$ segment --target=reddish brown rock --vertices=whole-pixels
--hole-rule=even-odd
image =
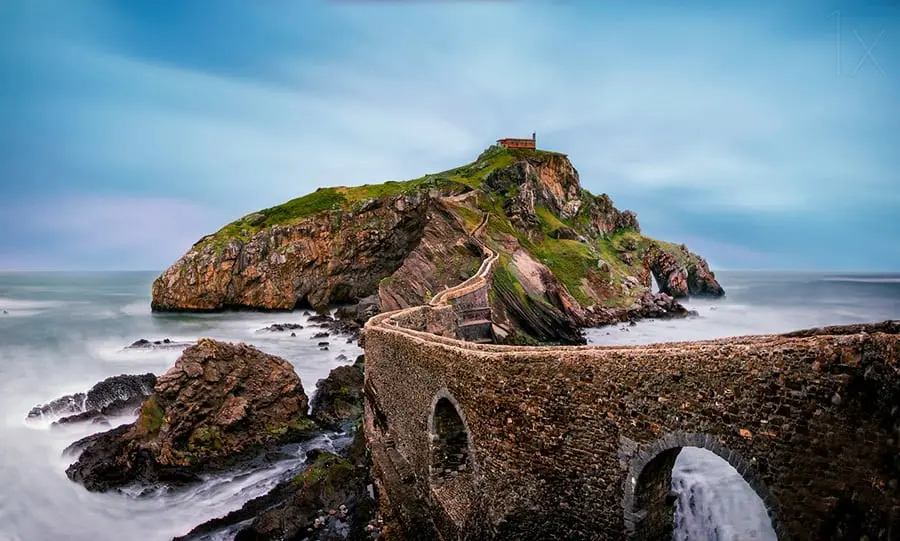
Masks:
[[[401,266],[389,277],[381,281],[378,290],[379,304],[383,312],[421,304],[446,288],[458,285],[476,272],[484,257],[479,247],[472,242],[468,232],[477,226],[477,222],[467,224],[453,212],[459,206],[452,200],[440,201],[435,199],[428,210],[426,224],[420,241],[404,260]]]
[[[666,293],[677,298],[692,296],[707,296],[718,297],[724,295],[724,290],[716,280],[713,272],[709,270],[706,260],[689,251],[685,245],[676,246],[664,243],[656,242],[650,246],[645,259],[647,265],[658,283],[661,292]]]
[[[370,295],[376,291],[380,280],[395,271],[422,236],[428,204],[428,194],[418,192],[386,200],[367,210],[337,210],[323,212],[289,225],[277,225],[260,230],[246,241],[236,237],[226,241],[204,238],[154,281],[152,289],[152,309],[162,311],[182,310],[205,311],[244,307],[280,310],[289,310],[302,303],[318,308],[351,301]]]
[[[241,457],[275,444],[304,438],[317,425],[307,417],[308,401],[299,378],[289,362],[244,344],[230,344],[202,338],[196,345],[187,348],[171,369],[158,379],[153,394],[142,405],[138,420],[123,431],[114,430],[92,438],[77,462],[68,468],[67,475],[90,490],[104,490],[132,482],[146,483],[191,481],[199,471],[224,467]]]

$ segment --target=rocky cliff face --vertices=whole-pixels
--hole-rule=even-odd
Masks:
[[[501,339],[515,342],[548,341],[569,343],[581,341],[578,327],[614,322],[640,314],[682,313],[670,299],[648,296],[651,273],[657,278],[663,293],[676,297],[723,294],[704,260],[684,249],[642,236],[635,213],[618,210],[606,194],[594,195],[583,189],[577,171],[565,155],[551,152],[492,147],[467,166],[405,182],[349,188],[328,188],[243,218],[202,239],[152,284],[154,310],[212,310],[241,307],[288,310],[305,303],[317,308],[366,299],[367,306],[378,304],[383,311],[416,305],[472,276],[484,257],[472,234],[477,229],[479,240],[501,255],[493,281],[492,304]]]
[[[409,253],[395,272],[381,281],[378,290],[380,306],[383,311],[395,310],[421,304],[445,288],[454,286],[464,281],[477,271],[484,257],[479,246],[472,241],[469,234],[477,222],[466,223],[458,214],[464,209],[458,201],[433,199],[427,212],[423,233],[416,247]]]
[[[246,238],[207,237],[196,244],[185,255],[153,283],[153,310],[211,310],[242,307],[289,310],[300,304],[320,308],[330,304],[347,302],[373,293],[381,279],[395,271],[422,236],[428,204],[427,193],[418,192],[386,199],[372,199],[354,210],[328,210],[293,223],[265,228]]]
[[[566,156],[558,154],[535,153],[517,161],[511,166],[495,170],[487,176],[483,184],[485,191],[499,195],[504,200],[503,208],[510,221],[521,230],[537,228],[541,221],[537,214],[542,208],[561,221],[571,221],[586,234],[593,236],[602,236],[616,231],[629,229],[640,232],[636,215],[629,211],[622,212],[615,208],[610,198],[606,195],[595,196],[582,189],[578,173]],[[578,233],[572,227],[561,226],[561,231],[555,231],[558,237],[578,240]]]

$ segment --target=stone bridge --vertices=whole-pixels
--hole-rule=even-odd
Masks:
[[[467,341],[472,310],[487,308],[490,269],[496,257],[488,251],[484,266],[470,280],[437,296],[431,304],[375,316],[365,327],[366,378],[364,423],[381,504],[393,513],[407,539],[548,539],[671,540],[674,500],[670,493],[672,467],[681,448],[689,446],[710,450],[731,464],[763,500],[779,540],[900,540],[900,322],[815,329],[782,335],[748,336],[709,341],[618,347],[514,347]]]

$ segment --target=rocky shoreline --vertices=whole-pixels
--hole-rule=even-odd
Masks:
[[[225,516],[201,524],[179,539],[204,539],[207,534],[228,530],[239,539],[270,540],[291,538],[371,540],[379,538],[367,455],[360,425],[362,411],[363,355],[348,365],[338,367],[316,383],[315,397],[311,404],[296,373],[288,362],[250,346],[202,339],[188,346],[171,369],[158,378],[152,374],[114,376],[99,383],[86,392],[68,395],[34,407],[27,415],[28,420],[54,420],[54,426],[81,423],[107,424],[106,415],[137,415],[136,421],[84,437],[68,446],[62,454],[73,461],[66,471],[67,476],[90,491],[102,492],[136,488],[139,494],[154,495],[159,487],[174,490],[201,482],[204,474],[256,468],[292,457],[292,444],[309,441],[323,434],[343,434],[348,443],[329,449],[314,448],[307,451],[304,465],[270,491]],[[309,317],[313,323],[345,336],[354,327],[326,315]],[[140,339],[129,348],[166,347],[173,342]]]
[[[171,490],[201,482],[202,475],[255,463],[261,465],[284,459],[282,445],[306,441],[329,430],[351,435],[351,443],[334,451],[310,449],[303,467],[268,493],[245,503],[240,509],[199,525],[178,539],[201,540],[216,532],[228,531],[238,539],[378,539],[381,531],[371,488],[369,459],[359,424],[363,410],[364,356],[332,370],[327,377],[318,381],[311,404],[290,363],[245,344],[230,344],[204,338],[195,343],[140,339],[125,349],[185,347],[174,366],[158,378],[152,374],[115,376],[99,383],[87,392],[66,396],[31,409],[28,419],[55,417],[54,426],[84,422],[106,424],[113,413],[137,415],[135,422],[82,438],[68,446],[63,454],[74,461],[66,470],[67,477],[91,491],[108,491],[137,486],[144,495],[164,486]],[[365,318],[378,312],[376,302],[342,307],[335,316],[308,314],[306,326],[317,326],[330,336],[356,339]],[[639,308],[603,311],[596,315],[614,323],[648,317],[682,317],[690,314],[673,298],[664,294],[645,294]],[[278,323],[256,331],[286,333],[302,329],[299,323]]]
[[[299,330],[325,352],[335,337],[355,342],[367,320],[376,314],[428,303],[437,293],[459,285],[475,273],[488,253],[495,253],[490,278],[490,340],[499,344],[585,344],[583,329],[645,319],[693,316],[678,300],[692,295],[721,296],[725,294],[705,260],[684,247],[644,237],[634,212],[617,210],[607,195],[594,196],[582,188],[577,172],[564,154],[491,147],[468,166],[410,181],[378,186],[326,188],[276,207],[248,215],[201,239],[152,284],[153,311],[292,310],[310,306],[305,323],[275,323],[256,332],[296,335]],[[167,339],[134,341],[128,350],[184,348],[175,365],[141,392],[123,398],[139,405],[136,422],[78,440],[65,451],[74,461],[65,474],[91,491],[111,491],[134,485],[146,490],[197,483],[205,473],[227,470],[254,460],[278,461],[285,445],[305,442],[327,430],[353,435],[349,445],[336,451],[310,449],[301,471],[235,511],[197,526],[179,539],[203,540],[215,532],[228,531],[236,540],[329,539],[378,539],[381,534],[371,482],[370,460],[360,425],[363,408],[364,358],[334,369],[318,384],[311,404],[291,364],[248,345],[202,339],[192,345]],[[107,404],[73,407],[81,398],[73,395],[35,408],[36,416],[67,414],[59,423],[104,422]],[[655,277],[660,292],[650,289]]]

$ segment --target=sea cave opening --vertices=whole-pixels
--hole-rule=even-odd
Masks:
[[[776,541],[777,537],[770,513],[758,491],[765,488],[754,489],[735,467],[716,453],[702,447],[682,446],[663,450],[645,465],[636,476],[627,480],[633,487],[633,507],[627,515],[634,523],[631,539],[639,541],[693,541],[699,539],[713,541],[751,540],[756,541]],[[743,462],[737,456],[734,462]]]

